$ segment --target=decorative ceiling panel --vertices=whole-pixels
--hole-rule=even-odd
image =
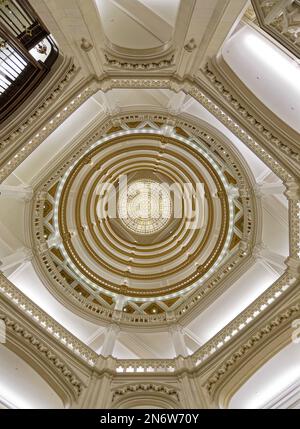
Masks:
[[[255,227],[252,221],[256,210],[251,190],[250,179],[233,153],[207,133],[196,128],[192,134],[187,122],[171,126],[165,124],[165,119],[149,114],[146,122],[137,114],[134,121],[128,121],[128,117],[120,117],[117,128],[109,125],[103,134],[80,144],[63,168],[59,168],[60,174],[54,172],[36,189],[33,210],[38,216],[34,217],[33,239],[37,249],[38,261],[51,284],[50,288],[70,297],[89,312],[109,319],[120,296],[126,297],[122,317],[126,319],[131,313],[160,323],[166,320],[167,314],[186,300],[185,296],[205,287],[230,262],[230,270],[234,270],[245,260],[254,238]],[[99,184],[116,185],[116,194],[120,185],[119,178],[126,175],[129,185],[138,181],[149,180],[162,186],[178,183],[182,188],[189,182],[195,190],[197,183],[205,185],[203,205],[199,207],[200,223],[193,224],[186,212],[188,205],[184,197],[182,206],[184,214],[177,218],[174,214],[174,194],[171,193],[172,209],[166,222],[160,230],[149,234],[138,233],[127,226],[125,220],[118,218],[99,218],[99,210],[105,206],[104,194],[99,196]],[[138,206],[138,211],[144,213],[144,209]],[[145,223],[145,215],[141,220]]]

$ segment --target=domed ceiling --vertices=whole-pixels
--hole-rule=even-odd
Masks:
[[[91,310],[99,307],[113,308],[122,296],[122,304],[118,309],[126,312],[151,314],[160,313],[176,308],[184,296],[202,287],[208,280],[240,246],[240,241],[252,232],[251,222],[244,224],[244,213],[251,217],[250,199],[247,195],[248,178],[232,153],[217,144],[216,139],[185,121],[186,128],[155,121],[130,122],[121,119],[118,126],[112,127],[92,141],[84,142],[63,167],[42,184],[34,208],[35,213],[41,213],[34,221],[34,237],[39,249],[43,249],[39,261],[52,291],[61,293],[62,288]],[[196,137],[195,132],[203,137]],[[242,195],[238,188],[243,188]]]
[[[66,2],[30,0],[49,27],[59,47],[59,61],[41,88],[5,124],[2,131],[1,200],[0,222],[1,228],[0,264],[1,322],[7,321],[9,347],[20,344],[18,352],[43,373],[53,373],[51,385],[63,380],[72,397],[95,380],[95,370],[107,371],[113,394],[130,378],[171,381],[188,400],[182,406],[196,408],[195,385],[200,397],[224,408],[236,388],[291,337],[290,323],[299,310],[297,290],[299,275],[299,155],[297,149],[297,106],[293,60],[249,21],[248,10],[241,21],[247,1],[187,1],[163,0]],[[274,396],[275,366],[266,378],[258,371],[253,383],[241,389],[234,401],[239,405],[244,397],[256,397],[266,379],[271,381]],[[103,395],[96,395],[95,409],[107,404],[109,390]],[[190,386],[177,375],[187,370],[194,377]],[[281,378],[284,359],[277,366]],[[67,398],[66,405],[75,407]]]

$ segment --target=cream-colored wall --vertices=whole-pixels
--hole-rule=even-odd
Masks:
[[[0,366],[1,370],[0,383],[0,405],[9,408],[27,408],[31,409],[46,408],[63,408],[63,404],[59,397],[47,383],[22,359],[2,344],[0,344]]]
[[[77,66],[76,72],[70,72],[70,87],[65,82],[59,90],[60,97],[40,109],[41,114],[14,132],[27,115],[27,108],[9,124],[5,124],[2,133],[11,137],[5,147],[5,155],[12,160],[0,177],[12,170],[18,156],[25,152],[31,138],[36,146],[43,141],[39,148],[16,171],[17,177],[29,183],[39,176],[39,172],[56,158],[57,151],[69,145],[69,141],[87,124],[103,113],[113,116],[122,107],[134,106],[137,111],[146,106],[159,110],[163,107],[168,114],[188,112],[203,119],[223,133],[240,151],[256,178],[269,177],[270,169],[279,174],[289,188],[289,252],[289,277],[296,280],[299,276],[298,234],[299,166],[296,159],[295,136],[280,119],[276,120],[257,104],[254,96],[240,98],[230,94],[231,88],[202,72],[209,57],[216,54],[221,44],[235,26],[246,1],[224,2],[208,2],[204,14],[202,1],[197,3],[193,15],[184,20],[191,9],[181,7],[174,37],[177,49],[174,66],[162,52],[155,52],[151,58],[140,58],[140,75],[122,66],[122,52],[116,48],[116,66],[103,65],[104,39],[93,2],[78,2],[72,19],[66,12],[72,3],[52,0],[45,2],[32,0],[58,41],[70,63],[74,60]],[[44,378],[57,387],[61,384],[73,407],[105,407],[118,406],[112,400],[115,389],[125,390],[120,395],[132,406],[138,406],[137,398],[142,398],[139,385],[147,385],[144,403],[157,399],[155,406],[179,405],[184,408],[207,408],[227,405],[234,394],[233,404],[241,400],[252,382],[248,377],[269,359],[276,353],[280,363],[280,349],[290,341],[290,328],[293,318],[300,316],[296,281],[289,281],[284,277],[275,295],[274,285],[257,301],[256,308],[267,307],[251,323],[251,329],[241,329],[230,341],[222,343],[219,350],[205,361],[198,363],[197,357],[172,359],[174,373],[168,372],[163,361],[164,369],[150,374],[126,371],[121,375],[116,372],[117,365],[130,366],[129,362],[100,358],[88,348],[93,343],[100,352],[103,333],[99,326],[73,315],[45,291],[28,265],[12,278],[29,297],[43,308],[44,312],[12,288],[5,289],[5,281],[1,278],[1,311],[9,320],[10,341],[18,343],[20,356],[24,344],[33,350],[31,357],[27,357],[34,368],[38,362],[45,369]],[[189,326],[184,334],[197,348],[221,328],[224,337],[231,333],[222,328],[264,290],[278,277],[259,262],[234,284]],[[297,104],[291,105],[291,92],[284,76],[270,87],[259,82],[247,61],[252,58],[245,49],[234,54],[234,60],[239,62],[238,75],[259,98],[286,122],[296,129]],[[263,214],[268,227],[263,230],[263,242],[270,240],[271,249],[286,257],[288,231],[283,217],[287,217],[287,201],[278,202],[277,197],[268,197],[279,209],[266,216],[266,206]],[[156,339],[146,340],[146,334],[142,339],[135,336],[140,348],[147,345],[139,355],[129,350],[135,348],[133,340],[128,348],[118,340],[115,350],[133,357],[144,357],[136,362],[144,370],[150,365],[147,353],[151,348],[161,357],[161,346],[154,348]],[[6,202],[10,209],[1,214],[3,222],[16,240],[22,241],[22,209],[17,202]],[[48,137],[47,133],[61,123],[73,108],[80,106],[79,94],[91,79],[87,97],[101,88],[106,90],[116,85],[123,86],[125,91],[114,89],[103,97],[99,92]],[[68,349],[63,340],[67,337],[72,345],[76,342],[64,329],[67,328],[86,343]],[[178,98],[174,101],[170,88],[190,93],[178,107]],[[166,61],[166,69],[158,67],[153,78],[147,67],[147,61],[154,67],[161,57]],[[93,50],[85,52],[81,45],[81,37],[88,38]],[[54,321],[46,318],[47,311],[63,325],[53,331]],[[234,37],[223,46],[232,47],[242,33],[236,32]],[[137,392],[135,397],[127,397],[127,384]],[[253,310],[241,313],[241,321],[253,316]],[[2,250],[3,255],[14,245],[4,242]],[[137,85],[157,88],[149,90],[136,90]],[[271,75],[269,70],[264,69],[263,82]],[[27,104],[28,112],[34,109],[31,99]],[[84,360],[85,353],[90,353],[90,363]],[[7,182],[14,185],[16,177],[11,177]],[[270,380],[265,366],[261,372]],[[158,394],[159,385],[164,385],[164,391]],[[237,78],[234,91],[238,90],[240,83]],[[258,61],[255,57],[251,63],[257,67]],[[136,58],[125,59],[132,65]],[[41,99],[48,91],[44,86]],[[13,221],[9,213],[17,213]],[[35,319],[29,314],[33,307]],[[276,239],[271,235],[275,229],[277,235]],[[53,397],[47,399],[47,404],[52,403]],[[245,55],[245,61],[240,58],[238,54]],[[36,384],[45,386],[39,379]],[[45,370],[53,367],[51,374]],[[276,135],[282,140],[277,144]],[[159,360],[151,363],[159,366]],[[224,58],[231,53],[224,52]],[[50,123],[53,116],[55,124]],[[38,322],[43,317],[43,324]]]

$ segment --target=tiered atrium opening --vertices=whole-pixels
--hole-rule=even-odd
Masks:
[[[9,409],[214,409],[300,409],[300,95],[300,1],[294,0],[0,0],[0,409]]]

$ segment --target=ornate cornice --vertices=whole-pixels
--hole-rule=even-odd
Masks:
[[[255,353],[259,345],[265,344],[271,337],[275,338],[275,334],[285,325],[290,330],[290,323],[300,312],[300,301],[298,301],[281,312],[253,334],[250,337],[247,341],[237,347],[226,360],[222,365],[217,368],[209,378],[206,384],[206,388],[210,396],[214,397],[218,389],[219,391],[223,383],[226,383],[226,379],[235,371],[242,366],[244,361],[248,358],[251,352]]]
[[[217,352],[222,350],[226,344],[222,357],[232,349],[229,333],[235,327],[232,332],[235,342],[239,341],[237,333],[242,331],[251,321],[252,314],[252,325],[251,330],[253,334],[256,314],[255,308],[259,308],[261,313],[267,307],[265,303],[268,296],[268,304],[273,303],[278,296],[278,292],[285,290],[283,279],[277,284],[277,291],[273,290],[273,296],[269,294],[257,301],[254,306],[236,318],[234,324],[230,324],[189,358],[182,358],[179,366],[176,359],[140,359],[134,360],[110,359],[113,363],[109,367],[105,364],[106,360],[102,358],[104,362],[101,373],[110,374],[112,378],[117,377],[120,383],[123,377],[131,377],[139,376],[140,380],[156,377],[166,377],[175,382],[183,374],[187,373],[195,377],[207,373],[209,366],[200,366],[199,356],[204,357],[203,362]],[[210,375],[206,385],[212,399],[214,399],[216,390],[219,390],[233,371],[243,364],[243,359],[247,357],[252,348],[259,344],[265,344],[264,340],[266,340],[283,325],[290,325],[290,321],[300,313],[300,302],[291,305],[285,310],[280,312],[279,316],[271,316],[271,321],[267,323],[247,340],[247,331],[242,335],[243,346],[235,346],[234,352],[230,351],[230,357],[226,359],[225,363]],[[42,358],[49,361],[57,373],[62,374],[67,384],[69,384],[77,398],[83,389],[83,384],[73,372],[54,351],[54,347],[39,339],[30,329],[26,328],[5,310],[0,312],[0,319],[5,321],[8,330],[14,334],[22,337],[31,348],[40,354]],[[17,302],[19,292],[12,286],[6,297],[26,315],[27,319],[36,325],[38,319],[42,323],[38,323],[39,329],[44,330],[52,335],[54,341],[61,341],[56,331],[52,330],[53,322],[49,316],[36,306],[27,306],[27,299],[22,296],[22,301]],[[64,338],[73,340],[72,336],[63,327],[62,330]],[[70,347],[71,352],[78,356],[78,352],[75,348]],[[135,385],[144,384],[143,380],[138,383],[130,383]],[[86,366],[87,370],[91,374],[91,366]],[[50,319],[50,324],[46,322],[45,318]],[[277,306],[273,306],[273,313]],[[38,310],[40,317],[36,316]],[[147,385],[150,381],[144,381]],[[87,350],[91,349],[85,346]]]
[[[271,128],[266,122],[256,115],[251,107],[246,105],[245,101],[240,99],[235,90],[231,88],[229,82],[222,77],[216,70],[217,64],[215,60],[214,62],[207,63],[203,73],[214,88],[222,97],[227,104],[231,107],[242,120],[247,122],[254,131],[255,133],[259,133],[264,141],[269,144],[271,144],[270,149],[274,150],[275,147],[285,158],[287,156],[292,159],[295,163],[299,164],[300,160],[300,152],[295,144],[289,143],[285,140],[285,141],[275,132]],[[288,180],[288,178],[285,174],[285,179],[282,180]]]
[[[176,359],[117,359],[115,361],[115,370],[118,375],[125,374],[133,373],[146,374],[156,373],[165,374],[171,375],[175,373],[176,369]]]
[[[271,141],[267,142],[264,148],[251,136],[221,108],[195,84],[188,82],[179,83],[175,80],[153,79],[114,79],[112,80],[103,82],[103,89],[107,90],[113,87],[136,88],[166,88],[178,90],[182,89],[197,100],[213,114],[239,138],[283,180],[287,182],[293,181],[293,175],[285,169],[280,160],[273,157],[266,148],[273,143]],[[266,292],[250,311],[246,310],[235,320],[233,325],[224,329],[218,334],[218,338],[214,338],[211,344],[205,345],[205,348],[195,354],[194,360],[198,368],[204,356],[211,352],[214,348],[213,355],[216,350],[221,350],[225,344],[230,344],[230,335],[228,339],[228,333],[230,329],[234,336],[235,330],[240,331],[246,329],[248,317],[253,317],[255,311],[254,307],[259,307],[262,311],[266,308],[266,304],[269,299],[274,300],[283,295],[286,286],[281,285],[277,291],[278,282]],[[41,130],[33,139],[23,146],[23,151],[19,153],[21,158],[16,161],[12,160],[0,173],[2,173],[2,180],[36,147],[41,143],[48,134],[53,130],[73,111],[97,89],[97,85],[93,85],[79,94],[51,120],[47,126],[46,130]],[[292,229],[290,232],[290,237],[294,237],[291,243],[291,251],[298,260],[298,254],[299,244],[296,231],[299,224],[299,200],[295,199],[290,204],[290,225]],[[146,373],[147,369],[146,361],[140,360],[134,364],[136,368],[144,367]],[[145,325],[149,324],[148,318],[141,314],[138,319]],[[157,315],[152,319],[161,323],[162,315]],[[123,363],[120,360],[119,365],[130,368],[130,362]],[[130,114],[126,116],[128,120],[134,120],[136,115]],[[121,317],[131,320],[133,316],[127,314]],[[156,115],[158,120],[161,116],[164,120],[168,118],[167,115]],[[116,123],[112,117],[109,124],[113,127]],[[157,369],[161,365],[164,367],[159,359],[156,364]],[[249,126],[257,130],[254,124],[249,121]],[[62,170],[57,170],[57,178],[62,172]],[[99,133],[105,132],[100,126]],[[164,374],[171,374],[168,370]],[[22,152],[25,152],[23,157]],[[126,374],[126,368],[124,368]]]
[[[45,96],[43,100],[39,102],[38,106],[31,110],[29,114],[24,121],[15,128],[10,131],[8,135],[4,127],[3,138],[0,144],[0,150],[3,151],[8,147],[9,147],[17,140],[31,127],[36,125],[36,122],[48,112],[52,106],[64,92],[74,78],[78,71],[77,67],[75,65],[72,61],[68,62],[67,67],[63,66],[61,71],[56,73],[58,75],[54,86],[49,93]],[[9,124],[9,128],[11,129],[13,125]]]
[[[255,301],[243,312],[231,322],[215,336],[200,348],[191,356],[191,360],[195,369],[199,370],[199,365],[204,363],[207,359],[222,349],[225,345],[229,345],[229,341],[237,336],[238,333],[243,332],[245,327],[251,323],[270,305],[280,296],[296,282],[290,277],[285,275]],[[6,299],[8,299],[23,313],[43,330],[45,330],[52,336],[54,340],[59,342],[66,346],[70,352],[79,357],[90,366],[95,366],[98,357],[96,353],[71,334],[64,328],[55,321],[46,313],[36,305],[34,304],[2,275],[1,282],[0,292],[5,294]],[[147,360],[143,359],[133,360],[124,360],[120,359],[116,361],[116,371],[118,374],[127,373],[144,373],[148,372],[150,367],[151,372],[164,372],[169,374],[175,371],[175,361],[172,359],[165,359]]]
[[[277,281],[254,301],[241,313],[205,344],[194,353],[192,357],[193,361],[196,366],[202,363],[223,346],[231,339],[233,339],[239,332],[243,332],[247,325],[249,325],[271,305],[276,300],[281,296],[282,297],[287,290],[295,284],[296,280],[292,275],[286,273],[277,280]]]
[[[300,0],[295,0],[284,2],[280,2],[273,0],[268,1],[262,0],[251,0],[255,12],[258,20],[259,26],[271,36],[275,38],[280,43],[297,57],[300,58]]]
[[[18,322],[6,314],[0,308],[0,320],[3,320],[5,324],[7,336],[14,335],[22,338],[25,343],[29,347],[51,366],[65,381],[73,392],[75,398],[80,395],[84,386],[82,382],[68,365],[63,360],[54,349],[34,335],[31,331],[24,327]]]
[[[7,177],[45,140],[47,136],[51,134],[58,126],[85,101],[95,92],[92,88],[88,87],[81,93],[81,92],[73,98],[72,98],[70,102],[57,113],[33,136],[28,140],[26,140],[26,143],[22,142],[21,147],[15,155],[5,164],[1,166],[0,171],[0,183]],[[14,135],[13,131],[9,138]]]
[[[0,294],[2,294],[3,299],[7,299],[23,313],[38,325],[41,329],[45,329],[56,341],[58,341],[72,353],[82,359],[83,362],[92,367],[95,365],[98,355],[58,323],[50,316],[35,304],[12,284],[1,272],[0,274]]]
[[[174,66],[174,57],[175,57],[174,53],[168,55],[163,57],[156,60],[140,61],[134,61],[117,57],[110,54],[106,53],[105,54],[106,65],[112,68],[120,69],[126,71],[141,71],[145,72],[146,71],[150,71],[154,72]]]
[[[167,396],[179,403],[179,396],[178,391],[175,387],[170,387],[164,384],[152,383],[137,383],[133,384],[129,384],[118,387],[113,390],[112,403],[114,403],[124,398],[136,393],[145,394],[162,394]]]
[[[115,88],[143,88],[147,89],[164,88],[176,91],[182,90],[193,97],[218,119],[243,142],[284,181],[291,180],[293,176],[283,167],[281,160],[275,160],[269,152],[268,147],[272,150],[276,144],[281,144],[280,139],[277,143],[276,136],[274,144],[267,139],[265,143],[267,149],[263,148],[260,143],[251,136],[220,107],[213,99],[201,90],[201,82],[197,83],[192,83],[187,79],[181,82],[174,78],[167,79],[165,78],[128,78],[112,77],[110,78],[105,78],[100,82],[93,81],[88,87],[82,87],[72,99],[44,126],[22,146],[17,154],[8,161],[6,165],[0,169],[0,181],[3,181],[42,141],[75,110],[98,89],[105,91]],[[289,147],[287,141],[282,148],[282,152],[286,155],[286,151],[294,152],[294,147]],[[249,122],[249,128],[253,127],[254,133],[257,132],[255,118]],[[13,133],[5,138],[13,138]],[[209,86],[205,89],[209,92]],[[229,92],[226,94],[231,97]]]
[[[204,71],[205,83],[202,78],[180,80],[168,75],[173,73],[174,55],[169,49],[164,55],[138,61],[133,58],[125,59],[107,52],[106,61],[107,72],[102,81],[93,80],[88,86],[78,84],[69,97],[66,90],[79,71],[72,63],[59,82],[34,111],[29,112],[28,117],[7,133],[0,145],[0,152],[8,156],[2,158],[6,164],[0,167],[0,183],[73,112],[97,90],[107,91],[116,88],[170,89],[177,92],[182,90],[190,95],[209,111],[263,161],[287,185],[299,177],[300,153],[294,138],[284,138],[277,130],[258,114],[248,102],[241,99],[227,82],[208,66]],[[188,359],[183,359],[187,372],[198,374],[207,362],[219,352],[230,353],[209,377],[207,390],[213,399],[227,380],[255,351],[300,313],[300,301],[292,305],[258,329],[264,316],[264,311],[274,304],[274,313],[289,291],[294,288],[299,274],[300,246],[300,198],[298,193],[293,196],[287,195],[289,200],[290,256],[286,272],[247,308]],[[103,319],[126,325],[158,327],[184,318],[186,313],[199,306],[216,286],[230,281],[241,261],[246,262],[254,242],[252,232],[247,235],[244,230],[244,236],[238,251],[231,255],[223,266],[200,291],[196,291],[175,309],[174,314],[158,314],[153,316],[121,313],[110,308],[101,308],[76,295],[70,286],[60,279],[62,288],[91,313]],[[6,279],[0,276],[0,293],[5,304],[7,299],[20,313],[25,315],[32,326],[51,335],[59,351],[59,346],[63,345],[83,362],[89,371],[96,366],[97,354],[71,334],[31,301]],[[57,352],[29,329],[24,327],[10,315],[1,310],[0,319],[5,320],[9,333],[22,338],[26,344],[65,380],[76,397],[82,392],[83,384],[74,371],[64,363]],[[121,360],[114,360],[115,367],[111,374],[118,377],[144,375],[151,377],[160,376],[177,378],[178,370],[175,359],[139,360]],[[138,394],[144,391],[163,394],[179,400],[177,388],[166,388],[155,382],[143,383],[139,381],[113,389],[113,402],[134,392]],[[80,153],[80,148],[71,159],[63,161],[56,170],[48,176],[46,187],[39,189],[35,196],[41,204],[45,201],[47,187],[54,183]],[[282,21],[270,23],[281,36],[287,31],[294,35],[286,34],[294,46],[298,43],[297,28],[290,28],[290,10],[283,12],[288,24],[287,28],[282,28]],[[55,270],[46,245],[42,240],[34,251],[40,253],[48,270]],[[110,117],[105,126],[100,124],[97,131],[98,137],[110,127],[118,126],[119,117]],[[207,141],[219,152],[227,149],[206,133]],[[155,120],[175,121],[169,115],[158,113],[147,116]],[[197,127],[182,119],[177,125],[189,128],[193,134]],[[87,137],[83,150],[97,137],[97,133]],[[188,52],[196,47],[191,39],[183,48]],[[139,116],[128,112],[127,120],[136,120]],[[89,51],[93,46],[83,42],[82,49]],[[251,203],[244,203],[245,212],[252,209]],[[245,199],[250,196],[241,184]],[[135,77],[137,71],[146,77]],[[156,72],[156,78],[146,78]],[[229,351],[239,342],[234,352]],[[251,0],[257,3],[262,0]]]

